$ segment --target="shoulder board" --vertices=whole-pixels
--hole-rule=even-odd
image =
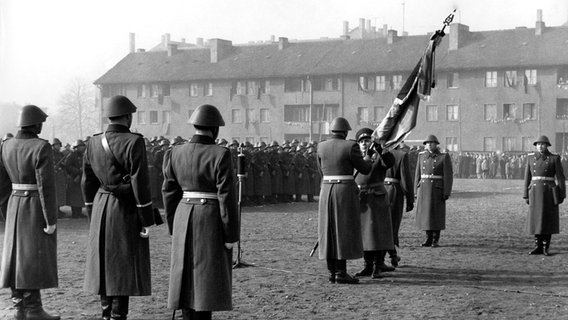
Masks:
[[[533,153],[529,153],[528,156],[534,156],[535,155],[534,151]]]
[[[141,137],[143,137],[143,134],[136,132],[131,132],[132,134],[137,135]]]
[[[426,151],[423,151],[419,152],[419,154],[424,154],[428,152]]]
[[[98,133],[92,135],[95,136],[103,134],[103,132],[100,132]]]
[[[445,155],[448,153],[444,152],[440,152],[440,155]]]
[[[39,138],[38,139],[45,142],[49,144],[49,141],[45,139]]]
[[[551,156],[559,156],[559,154],[553,153],[551,153]]]

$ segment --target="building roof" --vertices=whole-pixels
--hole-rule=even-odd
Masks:
[[[107,84],[236,79],[275,78],[320,75],[410,72],[426,48],[429,39],[428,35],[396,37],[392,44],[388,44],[387,38],[369,39],[358,39],[292,42],[280,51],[278,42],[258,45],[234,45],[229,53],[216,63],[210,63],[210,48],[197,48],[178,50],[170,57],[166,51],[155,51],[130,53],[98,79],[94,84]],[[541,36],[535,36],[535,29],[522,27],[517,29],[476,32],[467,32],[466,39],[458,50],[448,51],[449,33],[443,40],[436,52],[436,69],[441,70],[451,70],[501,68],[517,68],[543,66],[568,65],[568,27],[547,27]]]

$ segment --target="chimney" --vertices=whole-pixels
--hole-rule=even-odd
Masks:
[[[461,47],[463,47],[467,40],[469,35],[469,26],[458,23],[454,23],[450,25],[450,30],[449,45],[448,49],[451,51],[453,50],[457,50]]]
[[[363,39],[365,32],[365,19],[361,18],[359,20],[359,26],[360,38]]]
[[[398,31],[390,29],[392,30],[388,30],[387,39],[387,43],[389,44],[393,44],[396,40],[398,36],[397,37],[397,32]]]
[[[232,41],[225,40],[221,39],[210,39],[209,42],[210,47],[210,51],[211,63],[217,63],[226,57],[231,53],[233,48]]]
[[[186,42],[186,38],[181,38],[181,42],[185,44]]]
[[[544,32],[545,28],[545,24],[542,18],[542,9],[538,9],[537,12],[537,19],[535,29],[535,35],[538,36],[542,35]]]
[[[178,45],[173,43],[168,43],[167,50],[168,57],[170,57],[174,55],[178,52]]]
[[[387,37],[388,33],[388,25],[386,24],[383,25],[382,33],[383,37]]]
[[[279,37],[279,44],[278,48],[279,50],[283,50],[289,47],[289,43],[288,38],[284,37]]]
[[[129,33],[129,51],[130,53],[134,53],[135,51],[135,33]]]
[[[270,42],[273,43],[275,42],[275,35],[271,35],[270,38]]]
[[[349,22],[347,21],[343,21],[343,31],[342,35],[344,36],[348,36],[349,34]]]
[[[142,48],[140,48],[136,51],[142,53],[146,52],[146,50]]]
[[[200,47],[203,47],[204,45],[204,39],[200,37],[196,38],[196,45]]]
[[[367,20],[366,21],[366,29],[367,33],[371,32],[372,28],[371,30],[371,20],[369,19]]]

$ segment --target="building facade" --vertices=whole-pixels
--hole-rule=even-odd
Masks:
[[[219,107],[227,124],[220,132],[220,137],[242,141],[321,140],[327,138],[329,122],[336,116],[346,117],[355,131],[362,127],[376,127],[388,111],[399,90],[426,48],[430,35],[400,36],[393,30],[377,32],[373,26],[373,37],[351,39],[349,27],[344,24],[344,34],[338,39],[291,42],[286,37],[264,43],[233,45],[231,41],[214,39],[191,46],[169,41],[167,36],[154,50],[134,52],[133,45],[129,54],[94,83],[100,88],[99,107],[103,106],[108,98],[116,94],[127,95],[139,108],[132,127],[146,136],[187,137],[193,135],[193,127],[187,123],[195,107],[207,103]],[[429,134],[436,134],[443,147],[453,151],[503,151],[520,152],[532,150],[532,141],[541,134],[548,135],[556,151],[563,151],[568,143],[568,27],[546,27],[539,10],[535,28],[520,27],[516,29],[474,32],[466,25],[454,23],[436,51],[437,86],[432,90],[431,100],[420,103],[417,126],[407,139],[420,141]],[[369,26],[361,22],[356,31]]]

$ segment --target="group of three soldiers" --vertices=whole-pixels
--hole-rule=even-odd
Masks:
[[[197,132],[188,143],[172,149],[165,154],[163,169],[164,175],[163,194],[165,211],[169,232],[173,236],[168,307],[174,310],[183,309],[183,319],[210,319],[212,311],[231,309],[232,247],[239,239],[239,229],[235,185],[230,150],[214,144],[224,120],[219,111],[213,106],[205,105],[197,108],[190,119]],[[111,97],[105,108],[105,115],[110,120],[105,132],[93,136],[87,143],[83,162],[81,187],[91,221],[87,247],[84,291],[100,295],[102,320],[127,318],[130,296],[151,295],[149,239],[151,227],[161,219],[152,208],[144,137],[129,130],[136,107],[124,96]],[[22,108],[18,122],[20,129],[15,138],[7,141],[0,146],[0,205],[5,206],[7,215],[0,278],[0,288],[11,288],[14,313],[13,319],[61,319],[47,313],[42,306],[40,289],[58,287],[56,239],[57,207],[53,153],[50,143],[38,137],[48,116],[37,106],[29,105]]]

